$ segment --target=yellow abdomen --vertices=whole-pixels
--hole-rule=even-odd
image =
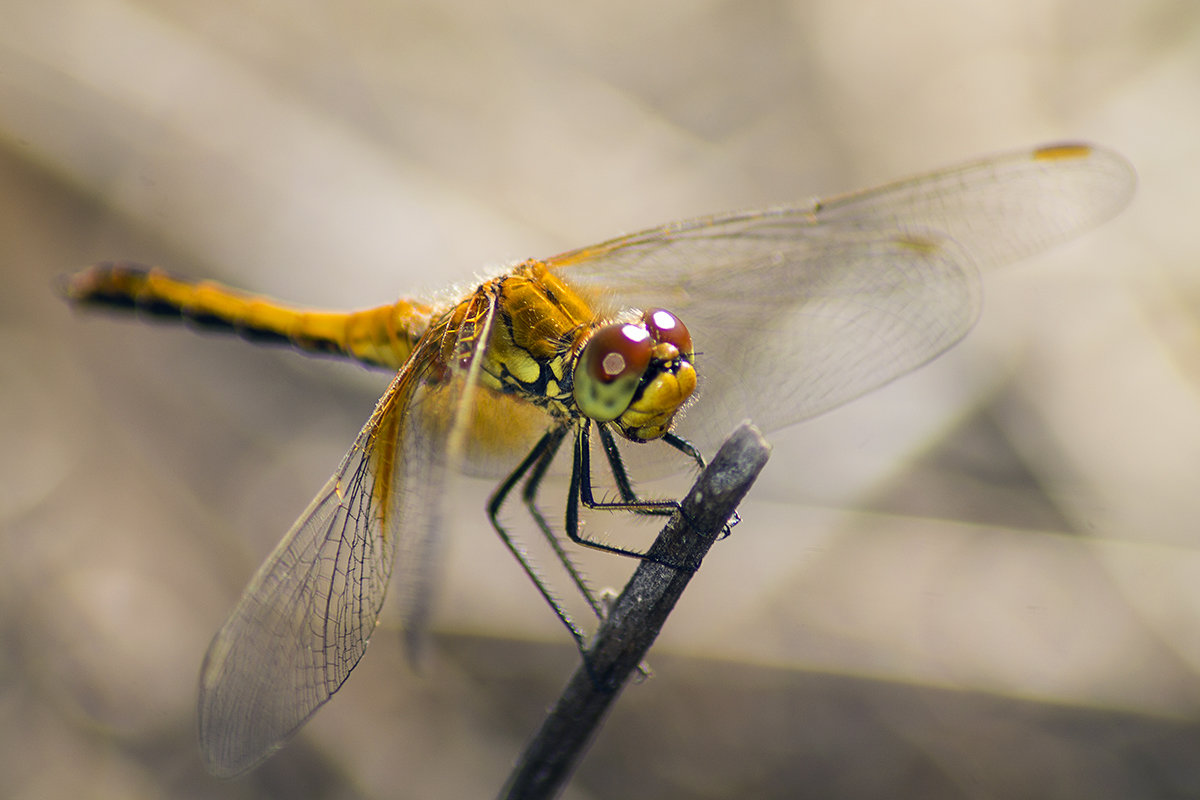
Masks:
[[[349,358],[370,366],[399,370],[429,325],[433,309],[428,305],[402,300],[392,304],[355,312],[318,311],[293,308],[264,297],[240,292],[213,282],[193,282],[173,277],[161,270],[127,262],[104,262],[70,277],[63,288],[71,303],[104,306],[151,314],[164,319],[176,319],[208,329],[231,332],[255,342],[287,344],[304,351]]]

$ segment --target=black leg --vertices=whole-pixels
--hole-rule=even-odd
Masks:
[[[581,652],[587,651],[584,634],[551,591],[548,585],[498,519],[499,511],[514,487],[529,473],[532,490],[527,482],[525,492],[528,496],[536,492],[537,485],[560,447],[568,429],[564,426],[550,431],[543,436],[525,458],[500,485],[493,494],[488,504],[488,515],[493,527],[503,542],[520,564],[543,597],[567,629]],[[540,514],[535,512],[535,518],[551,540],[554,534],[545,526]],[[578,584],[582,580],[572,564],[567,568]],[[589,591],[584,593],[595,610],[597,602]],[[554,541],[556,552],[562,550]],[[531,502],[527,500],[527,505],[532,507]]]
[[[662,441],[695,461],[699,469],[702,470],[706,467],[706,462],[699,450],[688,441],[668,431],[662,438]]]
[[[633,489],[614,438],[606,426],[600,425],[597,430],[617,488],[624,502],[632,504],[637,502],[636,494]]]
[[[537,495],[542,481],[554,458],[568,430],[565,426],[555,431],[555,440],[552,447],[546,450],[530,471],[523,487],[522,498],[528,511],[580,593],[586,600],[598,619],[602,619],[606,613],[606,609],[575,564],[537,505]]]
[[[542,482],[570,429],[566,424],[548,431],[497,488],[489,500],[487,509],[492,526],[571,635],[580,651],[586,655],[586,643],[584,633],[551,590],[549,585],[499,520],[499,511],[518,484],[524,482],[521,494],[523,503],[574,584],[597,617],[601,620],[607,613],[604,603],[586,581],[537,505],[537,495]],[[591,421],[584,419],[575,423],[576,433],[566,516],[566,533],[571,540],[582,545],[628,557],[645,558],[644,553],[585,538],[579,532],[579,503],[591,509],[623,510],[652,515],[669,515],[678,508],[677,502],[669,500],[644,500],[637,497],[612,434],[603,425],[597,427],[608,464],[621,499],[615,503],[595,500],[591,483],[590,442]],[[663,438],[666,443],[703,466],[703,458],[691,444],[671,433]]]
[[[584,505],[592,509],[599,508],[626,510],[646,515],[669,516],[678,507],[676,503],[663,504],[656,501],[644,501],[638,498],[634,491],[621,455],[611,431],[603,425],[598,425],[597,430],[613,478],[623,502],[619,504],[597,503],[591,496],[591,492],[583,499]]]
[[[665,500],[646,501],[636,498],[617,452],[616,461],[609,459],[620,491],[625,498],[627,492],[632,499],[615,502],[603,502],[595,500],[591,483],[590,444],[591,420],[583,419],[577,425],[574,453],[565,522],[566,533],[571,540],[581,545],[624,556],[642,559],[647,558],[644,552],[620,547],[584,537],[580,534],[579,517],[579,503],[591,509],[620,510],[651,514],[671,514],[679,507],[677,501]],[[607,433],[601,425],[601,438]],[[611,452],[616,453],[615,443]]]
[[[638,513],[658,515],[671,515],[678,507],[678,502],[671,500],[646,500],[638,498],[633,490],[618,449],[611,432],[602,425],[597,425],[598,430],[612,474],[622,497],[621,501],[599,501],[594,498],[591,480],[590,453],[590,439],[589,432],[585,426],[582,433],[582,448],[579,448],[581,438],[577,438],[577,451],[582,450],[583,480],[580,485],[579,497],[584,506],[591,509],[632,511]]]
[[[706,463],[701,453],[688,441],[669,432],[663,436],[663,441],[694,460],[701,471],[706,467]],[[731,533],[731,528],[740,522],[740,517],[735,509],[732,517],[725,525],[723,531],[717,539],[723,539]]]

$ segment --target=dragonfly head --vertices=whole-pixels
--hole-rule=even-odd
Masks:
[[[689,331],[674,314],[662,309],[652,309],[645,312],[637,323],[615,323],[596,328],[580,350],[573,372],[573,393],[576,404],[584,415],[598,422],[613,422],[620,433],[631,441],[642,442],[660,438],[669,430],[673,418],[695,389],[694,351]]]

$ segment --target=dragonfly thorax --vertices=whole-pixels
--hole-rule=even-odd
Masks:
[[[650,309],[635,323],[614,323],[594,328],[579,352],[572,371],[573,397],[580,413],[596,422],[612,422],[624,438],[640,442],[659,438],[667,432],[675,415],[692,394],[696,385],[693,350],[689,331],[678,318],[664,309]]]

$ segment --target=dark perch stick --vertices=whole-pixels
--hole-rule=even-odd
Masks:
[[[744,423],[730,435],[681,503],[682,511],[674,514],[647,554],[668,563],[688,565],[689,569],[677,569],[649,560],[642,561],[597,632],[585,664],[578,669],[521,758],[500,796],[509,800],[533,800],[553,797],[559,793],[622,687],[641,662],[708,549],[722,531],[769,457],[769,446],[754,426]]]

